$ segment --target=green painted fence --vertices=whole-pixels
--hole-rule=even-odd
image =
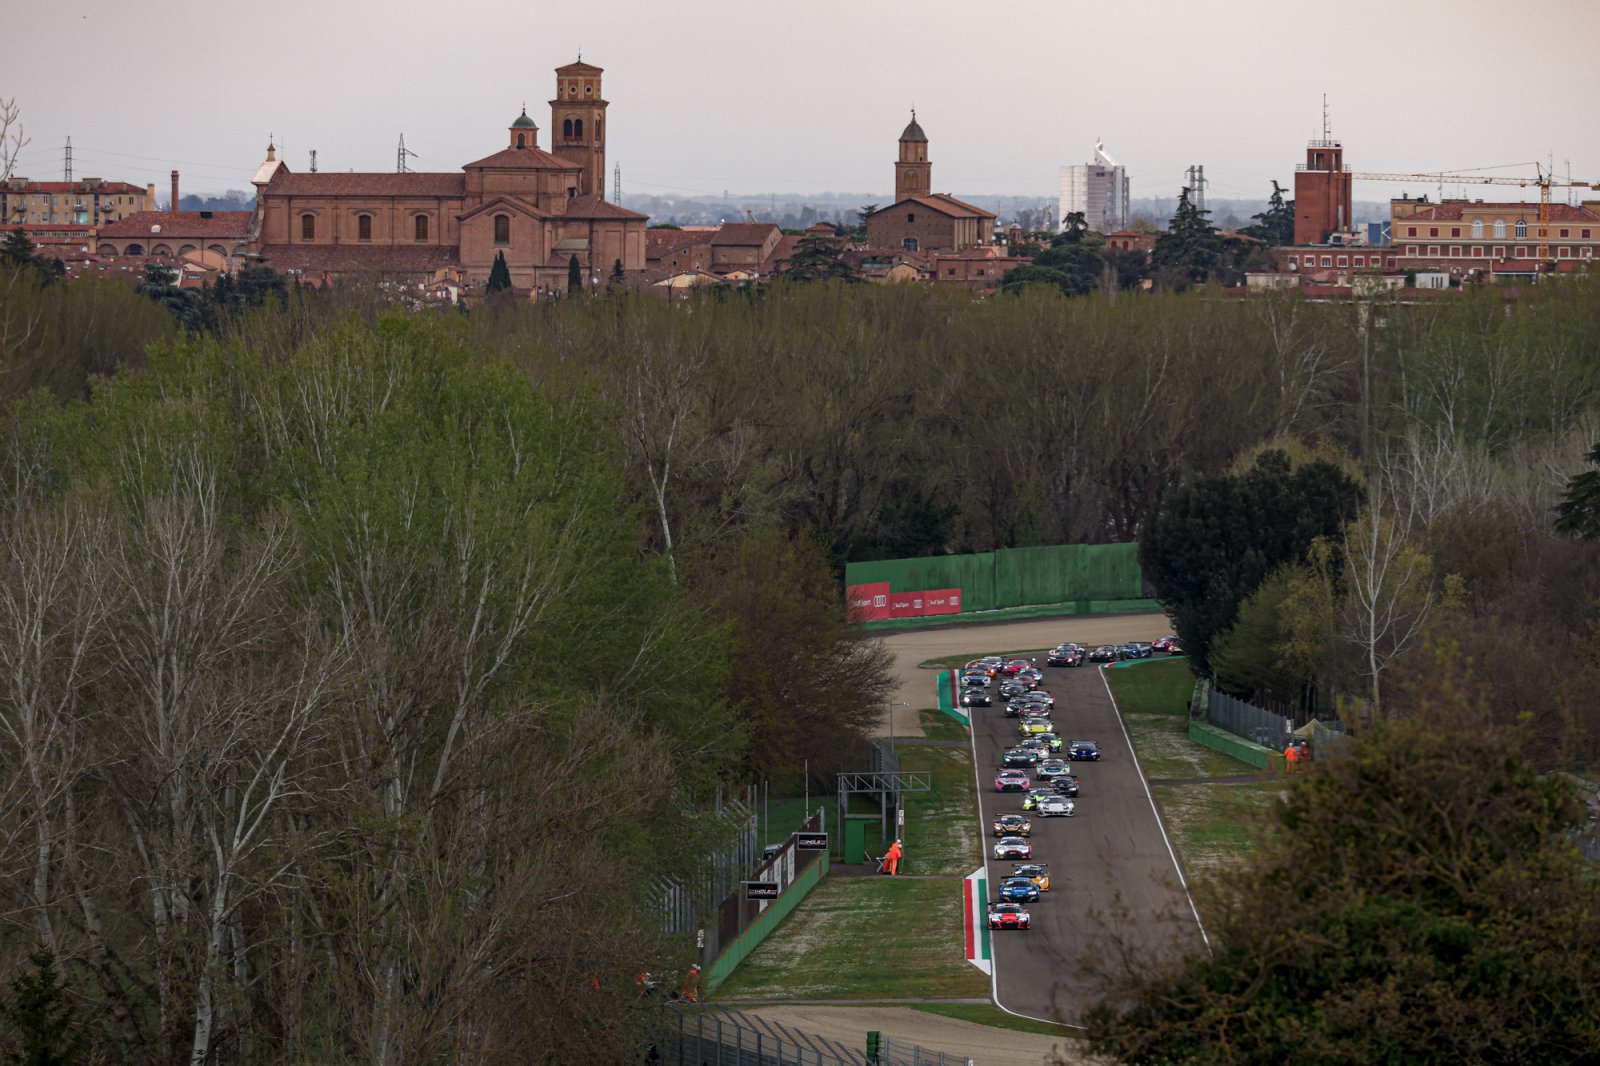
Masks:
[[[1274,752],[1267,748],[1210,724],[1190,719],[1188,730],[1190,739],[1260,769],[1276,771],[1283,767],[1284,761],[1281,753]]]
[[[894,592],[960,587],[962,594],[962,614],[1040,604],[1140,599],[1144,595],[1136,544],[1063,545],[1008,549],[976,554],[852,563],[846,566],[847,586],[888,582]]]
[[[829,870],[828,854],[822,852],[817,859],[798,873],[794,881],[727,945],[707,969],[705,985],[708,991],[712,991],[734,971],[794,909]]]

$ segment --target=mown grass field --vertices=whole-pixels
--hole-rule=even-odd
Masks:
[[[987,1004],[922,1003],[909,1005],[914,1009],[941,1016],[988,1026],[1038,1034],[1065,1037],[1073,1033],[1066,1026],[1037,1021],[1008,1013],[995,1006]]]
[[[945,874],[965,877],[981,860],[977,808],[974,794],[975,782],[969,749],[905,745],[898,748],[902,771],[926,770],[930,775],[931,792],[905,794],[907,824],[904,836],[905,859],[901,871],[910,874]],[[959,937],[962,931],[958,922],[952,934]]]
[[[918,712],[920,723],[926,739],[957,741],[967,744],[971,730],[942,712],[924,709]]]
[[[965,961],[960,945],[962,930],[962,887],[957,879],[919,880],[904,878],[830,876],[815,888],[800,906],[715,992],[717,1000],[748,998],[853,998],[982,997],[989,993],[989,978]]]

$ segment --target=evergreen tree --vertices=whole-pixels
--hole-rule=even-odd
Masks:
[[[1081,243],[1089,228],[1084,212],[1070,212],[1063,218],[1061,230],[1051,241],[1052,246],[1059,246],[1065,244],[1075,245]]]
[[[491,294],[510,290],[513,285],[503,250],[496,253],[486,285],[486,292]]]
[[[1600,539],[1600,470],[1591,470],[1570,477],[1557,512],[1555,527],[1558,532],[1589,540]],[[1589,463],[1600,468],[1600,443],[1585,456]]]
[[[625,272],[622,262],[619,258],[614,261],[608,280],[608,285],[613,288],[620,286],[625,281]]]
[[[808,235],[799,241],[794,252],[776,272],[776,276],[799,282],[838,280],[853,282],[860,281],[859,272],[844,258],[841,241],[820,235]]]
[[[573,254],[570,258],[568,266],[567,288],[569,298],[575,297],[581,293],[582,287],[582,269],[577,256]]]
[[[1200,210],[1189,198],[1189,189],[1181,189],[1179,203],[1166,232],[1158,237],[1152,255],[1152,267],[1158,279],[1168,287],[1181,290],[1192,284],[1204,283],[1217,263],[1222,249],[1222,238],[1209,220],[1209,212]]]
[[[0,1013],[13,1029],[18,1039],[14,1049],[7,1052],[4,1062],[18,1066],[65,1066],[76,1061],[86,1038],[81,1031],[75,1032],[74,1009],[54,968],[54,957],[50,951],[41,951],[28,956],[35,972],[22,974],[12,982],[9,1001],[0,1006]]]
[[[1294,201],[1284,199],[1282,187],[1275,180],[1267,211],[1252,216],[1256,224],[1242,228],[1239,233],[1262,240],[1272,246],[1286,246],[1294,243]]]

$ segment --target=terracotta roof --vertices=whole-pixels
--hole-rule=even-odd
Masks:
[[[596,220],[605,219],[632,220],[646,220],[649,216],[628,210],[608,202],[596,195],[582,195],[568,199],[565,213],[565,217]]]
[[[991,218],[997,217],[993,213],[977,206],[958,199],[948,194],[937,193],[931,195],[929,199],[942,201],[976,215]]]
[[[509,147],[487,157],[464,165],[464,169],[490,168],[509,169],[558,170],[582,170],[582,165],[556,156],[536,147],[515,148]]]
[[[465,175],[444,173],[347,172],[293,173],[280,168],[267,187],[267,194],[278,196],[373,196],[462,197],[465,189]]]
[[[1494,212],[1523,215],[1531,222],[1537,221],[1539,207],[1537,203],[1518,202],[1514,203],[1458,203],[1442,204],[1419,209],[1413,214],[1402,216],[1394,221],[1398,224],[1408,223],[1414,220],[1427,221],[1456,221],[1464,219],[1464,211],[1469,209],[1475,214]],[[1550,222],[1577,222],[1600,223],[1600,214],[1564,203],[1551,203]]]
[[[956,199],[946,194],[931,194],[927,196],[910,197],[883,208],[868,218],[890,211],[902,209],[908,204],[916,204],[934,210],[951,217],[984,217],[992,219],[996,217],[993,213]]]
[[[431,273],[440,268],[453,265],[456,248],[444,245],[303,245],[266,245],[259,249],[266,264],[281,272],[296,270],[313,275],[324,273],[407,274]]]
[[[210,212],[182,211],[178,212],[137,212],[112,223],[99,227],[98,235],[103,238],[158,238],[168,239],[221,237],[242,240],[248,237],[253,213],[246,211],[224,211]],[[153,225],[161,227],[158,233],[152,230]]]
[[[697,245],[709,245],[706,234],[702,232],[675,230],[657,230],[647,229],[645,233],[645,242],[646,260],[657,259]]]
[[[75,182],[59,181],[32,181],[14,177],[9,183],[0,184],[0,193],[20,194],[24,193],[47,194],[56,194],[77,192],[91,195],[98,193],[118,195],[131,194],[146,194],[147,188],[120,181],[100,181],[93,187],[86,186],[84,179]]]
[[[722,225],[710,243],[715,246],[763,246],[778,228],[774,223],[733,223]]]
[[[792,256],[799,243],[803,239],[803,235],[783,234],[771,253],[763,260],[759,267],[760,272],[765,275],[771,274],[785,261]]]

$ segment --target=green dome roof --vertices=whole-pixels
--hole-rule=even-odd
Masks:
[[[520,116],[514,121],[511,128],[516,129],[535,129],[537,128],[534,122],[527,114],[524,108]]]

